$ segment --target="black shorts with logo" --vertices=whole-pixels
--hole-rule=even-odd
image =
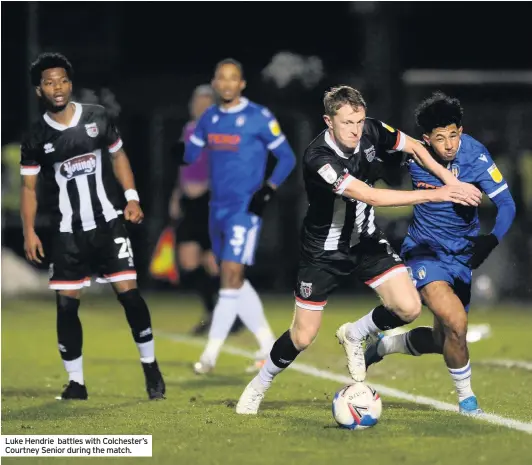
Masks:
[[[72,233],[58,232],[53,239],[51,254],[50,275],[49,288],[56,290],[80,289],[90,285],[92,275],[97,274],[97,282],[109,283],[133,279],[137,278],[130,241],[121,216],[108,222],[101,221],[95,229],[87,231],[76,231]]]
[[[177,225],[175,234],[176,244],[187,242],[197,242],[203,250],[211,250],[211,243],[209,235],[209,208],[210,194],[208,192],[196,198],[192,198],[184,196],[181,198],[180,205],[182,213],[182,218]]]
[[[394,274],[408,271],[400,257],[392,248],[386,239],[381,236],[376,238],[363,238],[361,242],[350,249],[348,253],[337,251],[330,251],[326,257],[321,257],[318,262],[303,253],[298,268],[297,284],[295,290],[296,302],[298,306],[311,310],[322,310],[325,306],[329,297],[343,280],[354,273],[359,280],[372,288],[376,288]]]

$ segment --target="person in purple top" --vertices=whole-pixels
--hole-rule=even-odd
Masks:
[[[180,167],[176,184],[169,203],[169,216],[176,224],[176,235],[177,257],[181,272],[181,279],[184,286],[194,288],[201,298],[204,306],[205,312],[197,326],[193,330],[193,334],[202,334],[208,330],[218,291],[218,266],[211,250],[211,245],[208,228],[209,204],[210,196],[208,154],[205,149],[194,163]],[[214,92],[209,84],[197,86],[192,95],[189,105],[189,109],[191,120],[184,126],[180,140],[174,149],[182,151],[196,127],[196,122],[206,109],[214,104]]]

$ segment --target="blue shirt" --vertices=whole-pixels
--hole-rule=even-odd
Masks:
[[[295,166],[295,156],[280,128],[278,122],[269,110],[244,98],[240,98],[240,103],[236,106],[226,110],[214,105],[207,109],[200,119],[186,146],[184,161],[192,164],[204,149],[208,151],[211,186],[211,203],[213,207],[245,209],[255,191],[259,189],[264,181],[268,152],[272,151],[278,162],[269,181],[278,187],[287,177]]]
[[[426,244],[432,249],[454,254],[461,253],[472,244],[463,236],[469,235],[473,236],[479,234],[480,226],[478,216],[478,207],[468,207],[449,202],[435,203],[415,204],[413,219],[407,233],[417,244]],[[498,228],[500,233],[496,234],[499,242],[510,226],[515,212],[515,206],[508,190],[508,185],[485,147],[469,135],[462,134],[459,148],[456,157],[447,167],[459,180],[474,184],[482,190],[500,208],[498,198],[508,197],[509,201],[503,204],[514,211],[512,215],[498,215],[497,220],[506,223]],[[437,177],[421,168],[414,160],[410,160],[408,165],[414,189],[430,189],[440,187],[444,185]]]

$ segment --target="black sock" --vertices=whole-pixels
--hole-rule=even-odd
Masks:
[[[409,322],[404,321],[398,316],[390,310],[383,305],[380,305],[374,309],[372,313],[372,318],[375,325],[382,331],[388,330],[403,326],[409,323]]]
[[[214,310],[218,293],[219,283],[219,278],[210,276],[203,267],[199,267],[194,270],[183,272],[182,279],[184,285],[195,290],[201,299],[206,313],[211,315]]]
[[[288,367],[295,359],[299,355],[300,351],[295,347],[291,339],[289,330],[288,330],[280,336],[274,344],[270,353],[271,360],[276,366],[283,369]]]
[[[59,349],[62,360],[69,361],[79,358],[82,354],[83,335],[81,322],[79,318],[78,312],[80,300],[56,293],[57,319],[57,332]]]
[[[134,339],[137,344],[141,344],[153,340],[150,315],[149,310],[144,300],[137,289],[134,289],[118,294],[117,297],[123,307]]]
[[[442,354],[442,348],[437,345],[434,341],[433,332],[431,327],[418,327],[409,331],[405,336],[406,347],[412,355],[433,354]]]

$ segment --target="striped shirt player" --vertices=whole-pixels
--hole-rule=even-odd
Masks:
[[[50,269],[51,277],[49,287],[56,290],[65,289],[79,289],[90,284],[90,277],[93,271],[99,272],[98,282],[114,282],[137,278],[129,239],[119,214],[124,203],[119,197],[110,156],[121,149],[123,143],[117,128],[104,108],[98,105],[89,105],[72,102],[75,107],[74,115],[68,127],[56,122],[46,113],[34,125],[23,141],[21,149],[21,172],[22,176],[39,174],[43,184],[41,204],[48,210],[58,231],[54,239]]]
[[[360,180],[371,186],[381,177],[383,164],[396,162],[391,159],[391,153],[402,150],[406,141],[405,134],[375,119],[366,118],[362,135],[353,156],[346,155],[335,143],[326,129],[306,149],[303,160],[303,175],[309,204],[303,225],[301,237],[301,255],[295,292],[297,304],[303,308],[318,310],[324,309],[328,296],[338,285],[342,277],[353,273],[373,289],[393,273],[404,271],[404,266],[398,254],[394,252],[383,234],[376,225],[374,207],[363,202],[341,196],[343,191],[353,178]]]
[[[22,175],[21,206],[25,255],[30,262],[42,263],[43,257],[50,258],[50,288],[56,291],[56,324],[58,348],[69,382],[57,400],[86,400],[88,396],[83,370],[83,328],[78,315],[82,288],[90,284],[90,277],[93,272],[98,273],[100,281],[110,282],[118,300],[123,308],[139,353],[149,399],[164,399],[165,384],[156,360],[149,308],[137,289],[136,274],[129,238],[117,210],[118,206],[111,179],[113,174],[122,188],[127,201],[123,209],[124,219],[138,225],[144,217],[135,186],[134,177],[118,131],[104,108],[93,105],[83,105],[71,101],[73,68],[68,59],[59,53],[42,53],[30,66],[31,82],[41,105],[46,111],[23,140],[21,151],[21,171]],[[50,211],[57,227],[50,252],[45,253],[35,229],[35,217],[39,203]],[[39,197],[36,192],[38,182],[44,182]]]
[[[462,187],[456,179],[432,158],[430,154],[420,143],[383,123],[366,116],[366,104],[359,90],[346,86],[337,86],[326,92],[323,100],[326,129],[306,149],[303,159],[303,175],[309,204],[302,230],[300,260],[295,291],[296,305],[291,327],[277,339],[266,362],[256,377],[246,386],[236,406],[237,414],[256,414],[274,378],[289,366],[312,342],[318,334],[322,317],[321,313],[327,302],[328,297],[346,276],[352,274],[374,289],[383,303],[355,322],[342,324],[336,332],[337,339],[344,348],[349,372],[354,381],[363,382],[366,375],[364,344],[367,337],[380,331],[400,327],[416,318],[421,309],[419,298],[401,259],[393,250],[381,231],[375,226],[373,206],[398,206],[434,201],[453,201],[477,204],[480,196],[475,188]],[[396,165],[396,159],[388,153],[399,150],[412,154],[421,164],[452,185],[431,191],[403,191],[373,188],[372,184],[383,176],[384,166],[388,169]]]

